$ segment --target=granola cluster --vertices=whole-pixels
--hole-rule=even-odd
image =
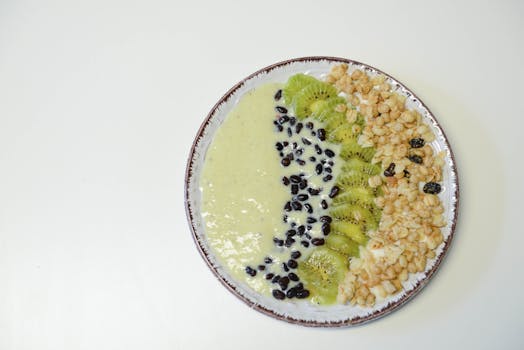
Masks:
[[[425,271],[428,260],[436,257],[435,249],[443,242],[441,227],[446,226],[443,206],[437,194],[425,193],[422,189],[423,184],[442,181],[442,170],[445,152],[436,153],[429,144],[436,137],[417,111],[406,108],[406,98],[394,91],[383,75],[370,76],[361,70],[348,71],[348,65],[343,64],[334,66],[326,80],[347,95],[348,105],[338,107],[339,112],[345,110],[348,121],[355,121],[359,112],[366,118],[366,124],[358,141],[361,146],[376,148],[373,162],[382,164],[383,173],[369,179],[369,186],[382,188],[383,195],[376,198],[376,205],[383,209],[379,229],[368,233],[370,238],[366,246],[360,248],[360,257],[351,259],[350,270],[339,287],[338,298],[340,302],[363,306],[373,306],[375,302],[402,291],[404,282],[408,280],[409,274]],[[417,143],[415,148],[413,140]]]

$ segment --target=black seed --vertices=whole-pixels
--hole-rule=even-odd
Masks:
[[[293,229],[291,229],[286,232],[286,236],[287,236],[291,237],[296,235],[297,233],[297,231]]]
[[[320,163],[316,165],[315,170],[318,175],[320,175],[323,171],[323,167]]]
[[[278,283],[281,277],[280,275],[277,275],[273,277],[271,282],[274,283]]]
[[[297,199],[300,201],[305,201],[310,197],[306,194],[302,194],[304,193],[297,195]]]
[[[330,223],[332,222],[332,218],[330,216],[326,215],[319,217],[319,220],[324,223]]]
[[[286,297],[290,299],[296,296],[297,292],[298,291],[294,288],[290,288],[286,293]]]
[[[289,111],[284,107],[280,106],[276,106],[275,109],[280,113],[285,114]]]
[[[414,138],[410,140],[409,143],[412,148],[419,148],[423,147],[425,143],[424,139],[420,138]]]
[[[326,201],[324,200],[321,201],[321,206],[323,209],[327,209],[328,207],[328,205]]]
[[[302,180],[299,185],[300,189],[302,190],[306,188],[308,183],[306,179],[302,179]]]
[[[301,241],[300,243],[302,243],[300,244],[306,248],[310,247],[309,246],[309,242],[305,241]]]
[[[425,193],[432,194],[437,194],[441,192],[441,188],[442,189],[440,184],[433,182],[429,182],[424,185],[423,190]]]
[[[326,162],[326,161],[327,160],[323,159],[319,162],[324,165]]]
[[[308,233],[306,233],[305,236],[307,239],[311,239],[312,238],[310,234]],[[309,230],[311,230],[311,226],[308,225],[307,229],[309,233]]]
[[[320,193],[320,189],[318,189],[308,188],[308,193],[311,195],[318,195]]]
[[[292,281],[299,281],[299,278],[295,273],[291,272],[288,274],[288,278]]]
[[[334,164],[334,162],[330,160],[328,161],[328,165],[333,166]]]
[[[296,284],[294,288],[298,289],[297,290],[297,291],[302,290],[304,290],[304,287],[302,282],[300,282]]]
[[[283,126],[281,125],[277,125],[277,128],[279,132],[282,132],[283,130]]]
[[[403,171],[404,177],[409,178],[410,176],[409,170],[408,172],[405,168]]]
[[[328,173],[332,173],[332,168],[328,167],[327,167],[323,170],[326,171]]]
[[[280,151],[284,148],[283,147],[282,143],[278,142],[277,141],[276,146],[275,144],[277,150]]]
[[[324,183],[325,182],[326,182],[330,181],[333,177],[331,174],[329,174],[327,175],[323,178]]]
[[[268,264],[272,263],[273,261],[271,257],[265,257],[264,260],[265,263]]]
[[[290,120],[289,116],[285,115],[281,117],[278,120],[279,124],[283,124],[289,121]]]
[[[297,159],[297,161],[296,161],[299,165],[303,166],[307,163],[305,161],[301,159]]]
[[[290,124],[291,126],[295,125],[296,121],[296,118],[295,117],[291,117],[290,120]]]
[[[284,300],[285,298],[285,294],[281,291],[277,289],[274,289],[272,292],[273,297],[279,300]]]
[[[303,149],[299,149],[295,151],[295,153],[298,157],[299,156],[303,154]]]
[[[289,178],[291,182],[297,184],[301,182],[302,180],[299,176],[295,175],[291,175]]]
[[[312,162],[315,162],[316,160],[317,159],[313,156],[312,156],[308,159]]]
[[[289,158],[284,158],[281,160],[281,164],[286,167],[290,165],[291,162]]]
[[[274,274],[273,273],[269,273],[265,275],[265,279],[268,280],[272,279],[274,276]]]
[[[297,231],[299,236],[302,236],[305,232],[305,226],[303,225],[301,225],[297,227]]]
[[[295,130],[296,134],[299,134],[303,127],[303,124],[299,122],[299,123],[296,124]]]
[[[303,144],[308,145],[312,144],[311,143],[311,141],[310,141],[306,138],[303,137],[302,140]]]
[[[286,147],[290,144],[286,141],[284,141],[283,144],[284,147]]]
[[[292,148],[295,149],[297,149],[298,145],[297,142],[293,142],[292,144]]]
[[[313,129],[314,125],[312,122],[307,122],[306,124],[306,128],[311,129]]]
[[[296,296],[299,299],[304,299],[308,297],[309,297],[309,291],[304,289],[305,290],[301,290],[297,291]]]
[[[300,202],[296,201],[295,201],[291,203],[292,208],[296,211],[298,211],[302,210],[302,204]]]
[[[326,222],[327,223],[323,223],[321,228],[322,232],[325,236],[329,235],[329,234],[331,231],[330,224]]]
[[[298,266],[298,264],[295,260],[291,259],[287,262],[288,267],[292,269],[296,269]]]
[[[291,194],[295,195],[298,194],[299,190],[299,185],[296,184],[292,184],[291,187]]]
[[[283,262],[282,267],[285,272],[288,272],[289,270],[289,268],[285,262],[284,264]]]
[[[261,271],[265,270],[266,266],[265,268],[265,265],[260,265],[256,268],[259,268],[257,269]]]
[[[290,279],[286,276],[283,277],[282,276],[278,282],[279,285],[282,290],[286,290],[288,286]]]
[[[410,155],[408,158],[408,159],[417,164],[422,164],[423,162],[423,161],[422,157],[421,157],[417,155]]]
[[[286,157],[291,161],[294,160],[294,156],[293,153],[289,153]]]
[[[275,125],[279,124],[278,123],[278,120],[274,120],[273,123]]]
[[[329,194],[329,197],[332,198],[336,197],[340,191],[340,188],[337,186],[333,186]]]
[[[311,214],[313,213],[313,209],[311,205],[309,203],[305,203],[307,204],[304,204],[304,207],[310,215]]]
[[[282,246],[284,245],[284,241],[275,237],[273,239],[274,243],[278,246]]]
[[[283,152],[279,152],[279,156],[282,157],[284,156]]]
[[[292,131],[290,127],[287,128],[287,133],[290,138],[292,135]]]
[[[390,164],[386,170],[384,172],[384,176],[389,177],[394,176],[395,174],[395,170],[394,172],[395,167],[395,163],[390,163]]]
[[[282,90],[280,89],[275,93],[274,98],[276,101],[280,100],[280,99],[282,96]]]
[[[308,217],[307,219],[307,223],[311,224],[317,222],[317,219],[313,217]]]
[[[332,150],[328,149],[327,148],[324,152],[327,156],[331,158],[335,156],[335,154]]]
[[[282,182],[285,186],[289,185],[290,181],[290,179],[285,176],[282,178]]]
[[[287,237],[285,242],[285,246],[287,247],[291,247],[296,241],[292,238],[291,237]]]
[[[296,259],[300,258],[301,256],[301,252],[299,251],[293,251],[291,254],[291,258]]]
[[[315,147],[316,152],[319,156],[320,155],[322,154],[322,150],[318,144],[316,144]]]
[[[325,241],[323,238],[313,238],[311,241],[312,244],[316,246],[319,246],[324,245]]]
[[[319,140],[324,141],[326,138],[326,133],[325,129],[321,128],[319,128],[317,132],[317,133]]]
[[[289,216],[285,215],[283,217],[283,222],[287,223],[288,221],[288,217]]]
[[[294,223],[293,221],[291,224],[291,227],[295,227],[296,225],[295,221]]]
[[[284,208],[286,211],[290,211],[292,210],[291,203],[289,200],[285,205]]]
[[[245,272],[249,275],[253,277],[256,276],[257,272],[256,270],[249,266],[248,265],[245,269]]]

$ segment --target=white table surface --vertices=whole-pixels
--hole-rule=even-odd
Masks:
[[[524,349],[523,259],[524,231],[522,224],[523,197],[524,57],[524,1],[315,1],[260,1],[256,2],[208,1],[0,1],[0,349],[285,349],[351,348],[356,349]],[[186,160],[194,135],[210,108],[231,86],[255,70],[285,59],[311,55],[339,56],[365,62],[391,74],[417,93],[439,119],[456,154],[461,186],[461,202],[455,242],[437,276],[412,302],[385,318],[360,327],[334,330],[304,328],[278,321],[251,310],[223,287],[211,274],[193,243],[184,212],[183,188]]]

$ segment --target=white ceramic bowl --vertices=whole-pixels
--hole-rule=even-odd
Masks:
[[[307,326],[334,327],[355,325],[370,321],[385,315],[397,309],[418,293],[429,281],[440,265],[452,241],[457,218],[459,191],[457,172],[452,151],[445,135],[434,116],[419,98],[397,80],[385,73],[367,65],[347,59],[330,57],[304,57],[281,62],[259,70],[237,84],[220,99],[207,116],[197,134],[188,160],[185,183],[186,208],[188,220],[198,249],[211,270],[224,286],[252,308],[275,318]],[[207,242],[205,228],[201,214],[201,197],[199,182],[207,150],[216,132],[230,111],[247,91],[267,82],[285,82],[289,76],[298,73],[307,73],[318,78],[324,78],[333,66],[341,63],[348,64],[349,70],[362,69],[371,75],[380,73],[385,75],[389,84],[399,93],[407,97],[407,107],[417,110],[423,117],[425,122],[433,129],[436,139],[431,145],[438,151],[445,151],[446,155],[443,173],[442,191],[439,195],[444,205],[448,225],[442,229],[444,241],[437,249],[436,258],[429,261],[423,273],[411,274],[409,279],[404,284],[404,291],[381,302],[370,308],[346,305],[324,306],[315,306],[305,301],[280,301],[268,296],[257,294],[245,284],[232,278],[213,255]]]

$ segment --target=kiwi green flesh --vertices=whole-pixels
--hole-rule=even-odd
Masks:
[[[364,232],[363,226],[365,223],[355,219],[351,216],[337,216],[335,220],[331,224],[331,230],[335,233],[343,234],[359,244],[365,244],[367,241],[367,237]],[[352,215],[349,212],[348,215]]]
[[[318,81],[317,79],[311,76],[305,74],[296,74],[290,77],[282,90],[282,94],[284,99],[284,103],[291,106],[294,97],[297,93],[305,87],[310,84]]]
[[[347,160],[344,164],[342,168],[342,172],[350,171],[352,170],[356,170],[362,173],[372,176],[376,175],[380,173],[381,169],[378,165],[369,163],[356,158],[352,158],[352,159]]]
[[[319,110],[322,106],[318,101],[323,101],[336,96],[337,92],[334,86],[319,81],[309,84],[295,94],[292,104],[293,104],[296,117],[300,118],[304,118],[311,115],[315,109],[315,111]]]
[[[333,130],[328,133],[328,140],[335,143],[340,143],[356,141],[360,133],[355,133],[351,124],[345,123],[340,125]]]
[[[326,115],[327,116],[334,112],[336,106],[341,104],[345,104],[346,102],[344,98],[339,96],[337,96],[326,99],[321,107],[312,112],[312,117],[322,120],[326,119]]]
[[[345,160],[349,160],[353,158],[357,158],[365,162],[371,162],[372,159],[375,152],[375,149],[371,147],[362,147],[355,141],[351,142],[345,143],[341,146],[340,156]]]
[[[316,248],[298,267],[298,273],[300,278],[303,282],[306,289],[310,290],[312,302],[324,305],[335,303],[338,292],[338,286],[343,279],[348,269],[348,260],[347,256],[325,246]]]
[[[359,244],[344,234],[337,232],[332,232],[327,237],[325,243],[327,247],[340,253],[353,257],[359,257]]]

